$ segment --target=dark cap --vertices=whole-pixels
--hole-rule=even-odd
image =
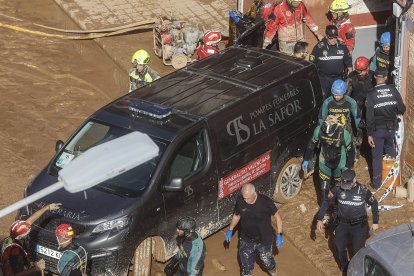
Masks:
[[[388,75],[388,71],[385,69],[381,68],[377,68],[375,71],[374,76],[377,77],[384,78],[382,77],[387,77]]]
[[[325,33],[328,38],[337,38],[338,36],[338,28],[334,25],[327,25],[326,28]]]
[[[355,171],[351,169],[345,169],[341,174],[341,182],[340,187],[345,190],[350,190],[353,184],[353,181],[356,176]]]

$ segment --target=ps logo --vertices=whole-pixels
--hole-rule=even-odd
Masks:
[[[241,122],[243,116],[239,116],[227,124],[227,133],[232,136],[236,135],[237,141],[237,145],[238,145],[245,142],[249,140],[250,136],[250,131],[249,127]]]

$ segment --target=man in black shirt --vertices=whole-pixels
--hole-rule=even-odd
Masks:
[[[366,203],[372,207],[373,222],[371,230],[375,231],[378,227],[379,218],[378,203],[370,191],[364,186],[357,182],[355,173],[352,169],[347,169],[342,172],[341,177],[342,177],[340,186],[335,186],[332,190],[332,194],[323,202],[317,215],[317,228],[321,233],[323,229],[323,224],[322,220],[330,204],[337,204],[337,212],[334,217],[335,235],[334,240],[338,255],[341,271],[345,271],[349,262],[347,255],[348,234],[352,234],[353,254],[363,247],[367,238],[368,226],[367,218]]]
[[[332,25],[328,25],[326,28],[326,37],[314,47],[310,56],[309,60],[315,64],[318,70],[324,96],[326,99],[330,94],[330,92],[333,82],[338,79],[343,79],[346,74],[352,72],[352,58],[345,44],[338,42],[338,30],[336,26]]]
[[[277,225],[276,245],[279,249],[283,245],[282,226],[282,221],[277,208],[274,203],[269,197],[256,193],[254,184],[248,183],[242,187],[242,195],[237,198],[235,207],[231,223],[226,233],[226,242],[230,242],[233,231],[237,224],[241,221],[241,229],[239,251],[239,256],[241,264],[241,276],[251,276],[254,266],[256,255],[260,258],[263,263],[264,268],[272,275],[277,275],[276,264],[272,254],[274,239],[274,234],[271,219],[273,216]]]
[[[368,142],[372,149],[372,181],[371,186],[377,189],[381,186],[382,174],[382,162],[384,150],[386,154],[392,157],[396,157],[396,150],[394,144],[395,131],[398,130],[398,115],[402,115],[406,109],[400,94],[396,89],[394,85],[386,83],[388,71],[383,69],[377,69],[374,75],[376,82],[374,89],[367,97],[367,128]]]

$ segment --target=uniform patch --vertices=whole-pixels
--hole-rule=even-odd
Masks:
[[[327,57],[328,53],[328,52],[329,51],[325,50],[321,53],[326,57]]]
[[[314,61],[315,61],[315,56],[311,55],[310,54],[309,59],[311,62]]]
[[[345,199],[346,197],[346,193],[345,192],[341,192],[339,195],[339,196],[341,199]]]
[[[292,14],[290,11],[286,11],[286,16],[290,17]]]
[[[317,44],[319,48],[323,48],[325,45],[323,41],[321,42],[320,42]]]
[[[369,199],[369,202],[374,202],[376,200],[373,194]]]

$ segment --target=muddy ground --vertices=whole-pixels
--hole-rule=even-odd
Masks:
[[[50,38],[0,28],[0,147],[0,209],[20,199],[27,184],[48,161],[54,153],[54,142],[59,139],[65,140],[86,117],[98,108],[125,93],[128,88],[127,66],[129,62],[128,58],[114,62],[95,41],[75,41]],[[276,256],[281,275],[339,275],[329,237],[324,234],[316,234],[316,240],[311,239],[313,232],[313,217],[317,210],[316,192],[311,178],[305,182],[302,192],[295,200],[279,207],[284,223],[285,245]],[[73,29],[77,27],[55,4],[52,0],[12,1],[1,0],[0,5],[0,22],[33,28],[28,22],[35,22],[60,28]],[[206,262],[205,275],[239,275],[239,266],[237,260],[237,243],[235,238],[229,249],[225,250],[222,245],[224,230],[206,240],[208,251]],[[395,225],[414,220],[414,206],[402,199],[386,199],[385,204],[406,204],[402,209],[381,213],[380,231]],[[136,41],[151,50],[152,38],[150,32],[106,39],[117,39],[121,45],[125,45],[126,57],[136,48],[131,42]],[[0,219],[0,236],[5,237],[15,214]],[[369,180],[365,161],[358,162],[359,179],[366,184]],[[170,72],[172,68],[162,66],[161,61],[153,58],[151,63],[162,75]],[[162,271],[162,264],[154,264],[153,274],[156,275]],[[297,208],[303,202],[308,210],[303,215]],[[218,266],[213,264],[214,259],[219,261],[226,270],[221,272]],[[266,275],[257,265],[253,275]],[[22,18],[26,22],[21,22],[11,17]]]

